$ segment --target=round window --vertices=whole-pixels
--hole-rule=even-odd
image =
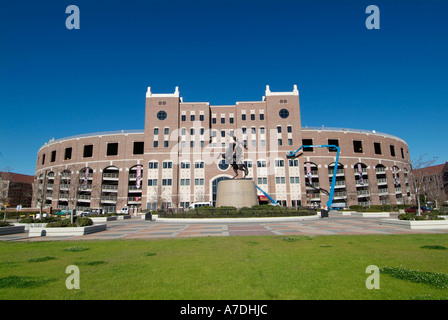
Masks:
[[[166,112],[162,110],[163,111],[159,111],[157,114],[157,118],[160,120],[165,120],[167,116],[167,113]]]
[[[218,167],[219,169],[224,171],[228,169],[229,168],[229,164],[224,161],[226,160],[222,159],[218,164]]]
[[[284,119],[286,119],[289,115],[289,111],[286,109],[281,109],[279,112],[279,116]]]

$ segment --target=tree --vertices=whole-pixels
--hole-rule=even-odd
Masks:
[[[427,198],[435,202],[437,209],[440,203],[442,203],[447,200],[447,193],[446,195],[444,176],[443,172],[440,172],[425,178],[423,184],[425,194]]]
[[[411,161],[411,170],[409,170],[411,190],[414,190],[418,209],[417,210],[417,214],[421,217],[421,204],[420,195],[424,195],[425,189],[425,177],[424,170],[419,170],[433,165],[436,160],[436,157],[431,160],[424,160],[425,156],[424,154],[417,159]]]
[[[8,190],[10,185],[10,183],[12,176],[11,168],[9,167],[5,167],[2,171],[0,175],[0,210],[4,207],[4,214],[3,221],[7,220],[6,219],[7,206],[9,205],[10,199],[10,195]]]

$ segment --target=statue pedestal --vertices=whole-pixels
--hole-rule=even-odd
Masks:
[[[218,184],[217,188],[216,203],[216,207],[228,206],[232,206],[238,208],[247,207],[251,207],[258,204],[258,200],[257,193],[254,181],[251,179],[231,179],[227,180],[221,180]]]

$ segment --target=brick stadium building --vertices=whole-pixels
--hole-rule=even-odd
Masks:
[[[336,153],[326,148],[305,149],[302,155],[295,159],[286,159],[286,153],[303,145],[336,144],[341,149],[334,198],[334,202],[348,205],[387,204],[408,203],[411,196],[406,175],[411,166],[407,143],[398,137],[373,131],[336,128],[314,128],[302,127],[299,102],[299,93],[295,85],[292,92],[271,92],[268,85],[261,101],[238,102],[234,105],[214,106],[206,102],[184,102],[177,88],[173,94],[154,94],[149,87],[146,96],[145,130],[85,134],[49,141],[38,150],[35,179],[45,204],[54,208],[64,208],[71,203],[79,208],[102,208],[106,211],[114,211],[124,207],[139,209],[169,207],[188,207],[192,202],[215,201],[217,184],[220,180],[234,177],[233,171],[221,156],[235,136],[245,146],[243,158],[249,169],[249,178],[253,178],[256,184],[284,206],[325,205],[329,197],[318,188],[329,191]],[[311,187],[305,185],[305,176],[309,171],[312,175]]]

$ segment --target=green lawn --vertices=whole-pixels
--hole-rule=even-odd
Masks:
[[[380,268],[395,267],[433,273],[448,274],[448,234],[412,234],[414,235],[304,236],[205,237],[184,239],[91,241],[5,242],[0,243],[0,299],[213,299],[372,299],[448,299],[448,289],[394,277],[389,273],[380,274],[380,289],[368,290],[365,285],[367,277],[366,268],[372,264]],[[65,283],[68,276],[65,272],[68,265],[77,265],[80,271],[80,289],[67,290]]]

